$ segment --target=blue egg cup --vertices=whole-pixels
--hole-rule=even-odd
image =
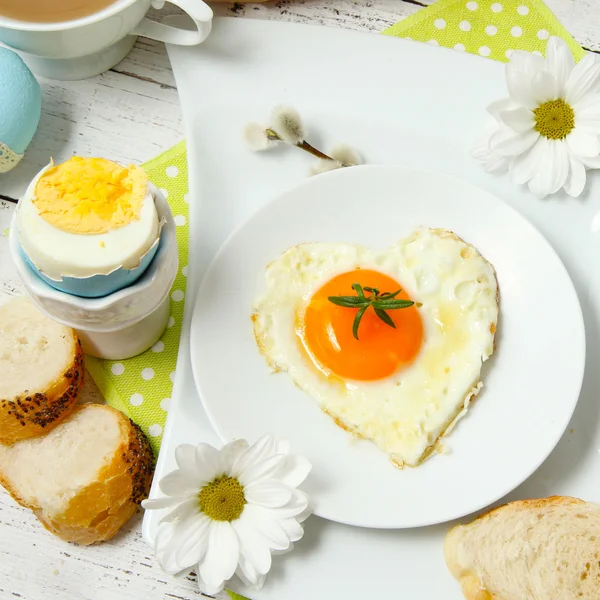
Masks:
[[[142,258],[139,265],[132,269],[119,268],[108,274],[98,274],[88,277],[81,278],[73,277],[64,277],[60,280],[55,280],[49,277],[39,270],[19,243],[19,250],[28,266],[44,281],[53,288],[71,295],[86,298],[98,298],[107,296],[133,284],[141,277],[150,265],[160,246],[162,239],[162,234]]]

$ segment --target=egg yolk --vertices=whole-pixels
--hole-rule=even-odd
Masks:
[[[353,335],[353,322],[358,309],[337,306],[328,300],[328,296],[357,296],[351,285],[358,283],[363,287],[379,288],[381,294],[388,292],[392,293],[403,287],[397,281],[377,271],[358,269],[338,275],[329,281],[313,295],[298,325],[297,331],[304,347],[315,363],[321,368],[345,379],[364,380],[376,380],[389,376],[414,359],[421,345],[423,334],[422,322],[416,304],[408,308],[388,310],[387,314],[393,319],[396,329],[381,320],[372,308],[368,308],[363,315],[358,331],[358,341]],[[411,300],[403,290],[396,298]]]
[[[100,234],[119,228],[139,219],[141,208],[147,192],[147,176],[141,168],[134,166],[124,167],[106,159],[73,157],[64,163],[48,168],[37,181],[33,202],[42,218],[51,225],[63,231],[80,234]]]

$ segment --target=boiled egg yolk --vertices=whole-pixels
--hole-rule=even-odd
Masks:
[[[357,282],[363,287],[379,288],[380,293],[395,292],[402,287],[400,283],[378,271],[357,269],[336,276],[320,288],[312,297],[297,331],[305,349],[319,368],[345,379],[364,380],[377,380],[389,376],[412,361],[419,352],[423,336],[422,322],[416,304],[408,308],[388,310],[387,314],[393,319],[396,329],[385,323],[377,316],[372,308],[368,308],[363,315],[358,332],[358,341],[353,335],[353,322],[358,309],[341,307],[329,301],[327,297],[357,295],[351,286]],[[396,298],[411,300],[404,290]]]
[[[141,168],[134,166],[124,167],[107,159],[74,157],[63,163],[49,168],[40,177],[35,188],[33,201],[41,217],[51,225],[61,230],[78,234],[103,234],[110,230],[119,228],[139,219],[141,208],[147,193],[147,176]]]

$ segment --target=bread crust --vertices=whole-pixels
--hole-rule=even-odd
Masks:
[[[56,514],[51,513],[43,506],[32,505],[25,502],[0,471],[0,483],[20,505],[31,509],[46,529],[68,542],[72,542],[82,545],[89,545],[111,539],[136,512],[142,500],[148,497],[154,469],[154,457],[150,444],[140,428],[121,412],[106,405],[84,404],[75,407],[71,414],[94,407],[114,412],[119,421],[121,442],[111,461],[100,470],[95,481],[80,490],[71,498],[63,512]]]
[[[21,440],[39,436],[48,432],[66,418],[71,412],[78,398],[84,382],[84,355],[79,341],[74,331],[70,330],[70,334],[73,338],[73,351],[69,366],[64,372],[57,375],[56,379],[43,389],[35,390],[27,390],[21,395],[10,398],[0,398],[0,444],[11,445]]]

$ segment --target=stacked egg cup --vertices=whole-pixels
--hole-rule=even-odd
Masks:
[[[37,307],[49,317],[76,330],[86,353],[92,356],[116,360],[125,359],[145,351],[159,339],[168,324],[170,310],[169,293],[178,270],[178,254],[174,220],[167,201],[157,188],[148,182],[145,172],[137,166],[123,167],[105,159],[74,157],[59,166],[51,163],[36,176],[21,199],[11,224],[10,251],[27,294]]]

